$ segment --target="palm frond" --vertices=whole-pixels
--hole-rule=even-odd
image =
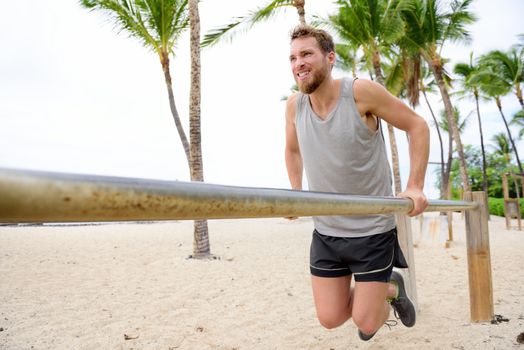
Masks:
[[[427,9],[422,1],[412,0],[407,2],[406,6],[403,6],[401,13],[402,18],[405,24],[405,35],[402,39],[402,46],[412,50],[420,50],[424,48],[427,42],[431,40],[430,36],[432,31],[428,29],[428,23],[432,23],[427,18]]]
[[[523,68],[524,64],[523,60],[524,58],[516,48],[511,48],[509,51],[505,52],[498,50],[493,50],[482,56],[481,60],[481,64],[490,65],[502,75],[504,79],[505,79],[513,85],[522,83],[523,79]]]
[[[503,71],[503,66],[496,59],[497,55],[493,55],[493,51],[478,58],[479,70],[471,79],[472,83],[477,84],[485,94],[493,98],[505,95],[511,91],[512,85],[511,81],[506,77]]]
[[[502,132],[498,132],[500,133],[495,134],[491,137],[491,141],[495,144],[493,145],[489,145],[491,149],[493,149],[494,153],[503,156],[508,159],[509,161],[511,157],[511,153],[512,149],[510,145],[510,141],[506,133]]]
[[[81,0],[80,3],[83,7],[101,12],[113,19],[119,32],[124,32],[140,41],[142,45],[158,53],[162,51],[170,52],[179,36],[188,26],[187,0]]]
[[[404,23],[400,15],[401,10],[405,7],[406,0],[382,0],[378,1],[358,0],[337,0],[338,10],[333,14],[329,16],[325,22],[329,22],[330,27],[336,32],[339,38],[348,43],[355,46],[361,47],[367,56],[378,50],[381,54],[385,54],[395,43],[401,39],[404,33]]]
[[[468,123],[470,114],[463,118],[461,114],[459,109],[456,107],[454,107],[454,117],[458,127],[460,135],[464,131]],[[443,130],[448,133],[450,132],[450,128],[448,122],[447,115],[445,111],[446,110],[442,110],[440,114],[439,127]]]
[[[345,71],[349,71],[353,73],[353,75],[356,70],[357,62],[357,50],[354,46],[347,44],[335,44],[336,60],[336,67],[340,69]]]
[[[510,123],[510,125],[516,126],[520,128],[519,133],[519,139],[523,137],[524,135],[524,112],[523,110],[519,110],[513,117]]]
[[[452,11],[444,15],[446,22],[440,45],[442,51],[445,41],[470,43],[471,39],[471,36],[469,32],[466,28],[466,26],[475,22],[477,18],[469,9],[470,6],[473,0],[453,0],[450,6]]]
[[[212,30],[205,35],[201,43],[202,47],[212,46],[223,40],[231,42],[236,34],[249,30],[253,25],[271,18],[277,14],[279,9],[293,6],[292,0],[272,0],[266,5],[250,12],[247,15],[239,17],[234,17],[230,23],[218,28]]]
[[[384,64],[384,70],[385,78],[384,82],[386,89],[394,95],[398,97],[402,95],[405,89],[404,70],[402,59],[399,55],[391,64]]]

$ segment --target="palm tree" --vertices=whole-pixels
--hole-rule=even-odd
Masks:
[[[454,68],[454,73],[460,77],[459,81],[462,86],[462,90],[460,93],[464,95],[468,94],[473,95],[476,105],[476,111],[480,134],[480,139],[482,159],[483,183],[482,187],[484,192],[488,193],[487,166],[484,142],[484,136],[483,132],[479,106],[480,91],[478,83],[473,83],[471,77],[479,71],[479,66],[473,63],[473,53],[471,53],[469,63],[457,63]]]
[[[461,176],[465,192],[470,190],[466,160],[459,131],[454,119],[454,110],[444,78],[445,71],[443,59],[441,53],[445,43],[449,41],[466,41],[470,38],[465,25],[475,22],[475,17],[468,9],[473,0],[451,0],[449,11],[444,11],[439,0],[410,0],[410,6],[402,12],[406,25],[406,36],[404,42],[409,44],[411,49],[417,49],[428,64],[434,76],[440,91],[451,130],[459,157]]]
[[[360,47],[363,51],[364,55],[373,68],[373,72],[378,83],[385,86],[385,81],[381,66],[381,54],[389,50],[392,45],[402,37],[403,33],[403,22],[400,16],[400,7],[403,2],[394,0],[379,0],[371,2],[364,0],[338,0],[339,9],[337,13],[330,16],[327,24],[331,25],[342,39],[353,45]],[[398,195],[402,190],[399,166],[397,146],[393,128],[388,122],[388,131],[392,156],[392,163],[395,187],[395,191]]]
[[[201,88],[200,33],[200,22],[198,6],[198,0],[189,0],[190,37],[191,59],[191,77],[189,118],[190,118],[190,163],[191,181],[204,182],[202,153],[201,144]],[[206,258],[210,257],[210,253],[209,238],[207,220],[194,220],[193,258]]]
[[[203,179],[202,175],[195,175],[202,172],[202,160],[200,146],[200,125],[196,118],[192,118],[191,133],[191,148],[181,123],[179,114],[176,107],[172,86],[172,81],[170,71],[170,57],[174,52],[174,46],[180,36],[189,26],[188,0],[80,0],[81,5],[87,9],[100,11],[111,17],[116,23],[118,28],[138,40],[143,45],[158,55],[163,72],[168,95],[170,109],[183,147],[191,174],[191,180]],[[209,243],[207,226],[195,221],[195,232],[200,232],[195,238],[194,252],[195,256],[202,257],[209,255]]]
[[[517,47],[513,47],[507,53],[499,50],[490,51],[490,52],[482,56],[481,64],[493,65],[500,77],[504,79],[511,87],[518,100],[522,110],[524,111],[524,103],[521,85],[524,80],[524,50],[518,50]]]
[[[305,0],[270,0],[268,4],[250,12],[247,16],[237,17],[232,22],[223,27],[215,29],[205,35],[201,45],[204,47],[213,45],[224,39],[230,40],[239,32],[249,30],[253,25],[272,18],[280,9],[284,9],[290,7],[295,7],[299,17],[300,24],[306,24],[305,15]]]
[[[481,69],[471,79],[473,84],[479,84],[480,90],[486,95],[494,100],[505,125],[506,131],[512,147],[513,151],[515,154],[520,173],[524,173],[518,152],[516,147],[506,118],[503,112],[502,107],[501,97],[506,95],[511,91],[512,85],[504,78],[499,70],[499,66],[495,65],[493,61],[482,56],[479,59],[479,64],[481,65]]]

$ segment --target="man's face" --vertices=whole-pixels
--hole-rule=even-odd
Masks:
[[[315,38],[311,37],[293,39],[291,43],[290,62],[293,75],[299,89],[302,93],[309,94],[313,93],[319,87],[326,77],[330,74],[331,70],[332,61],[334,61],[334,54],[332,53],[325,55],[320,48]]]

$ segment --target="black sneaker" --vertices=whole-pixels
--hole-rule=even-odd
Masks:
[[[369,335],[365,334],[359,329],[358,332],[359,338],[364,341],[367,341],[371,339],[378,331],[375,332]],[[393,320],[387,320],[384,325],[388,327],[391,331],[391,327],[395,326],[397,325],[397,321]]]
[[[414,305],[408,297],[406,292],[403,278],[401,274],[397,271],[393,271],[391,276],[391,280],[397,284],[398,288],[398,298],[392,299],[390,303],[394,310],[396,317],[400,319],[403,324],[407,327],[414,327],[416,320],[416,313]]]
[[[364,334],[359,328],[358,332],[359,338],[364,341],[367,341],[371,339],[376,333],[376,332],[373,333],[369,335]]]

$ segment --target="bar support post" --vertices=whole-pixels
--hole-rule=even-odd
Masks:
[[[470,316],[471,322],[476,323],[493,320],[494,315],[493,294],[490,253],[488,221],[486,203],[486,193],[482,191],[465,192],[464,199],[478,203],[477,209],[466,211],[466,235],[469,283],[470,301]]]

